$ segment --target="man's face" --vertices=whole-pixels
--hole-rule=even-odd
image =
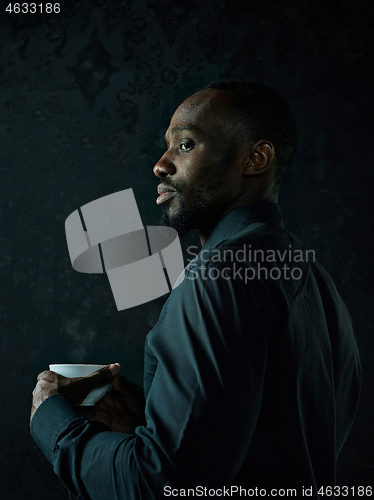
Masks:
[[[224,119],[223,111],[231,95],[225,91],[205,90],[190,97],[179,106],[173,116],[165,135],[167,150],[155,166],[153,170],[156,176],[163,180],[158,187],[159,196],[155,202],[161,206],[163,223],[176,229],[181,236],[193,228],[207,228],[214,225],[228,206],[233,201],[238,190],[240,168],[235,169],[236,157],[232,128],[228,119]]]

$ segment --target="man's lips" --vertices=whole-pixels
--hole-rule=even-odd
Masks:
[[[155,200],[158,205],[163,203],[172,197],[176,194],[176,191],[166,185],[160,184],[157,189],[158,192],[160,196]]]

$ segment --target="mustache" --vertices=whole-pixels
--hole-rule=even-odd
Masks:
[[[174,183],[169,179],[163,179],[159,184],[159,185],[162,184],[165,186],[172,187],[170,188],[174,189],[178,194],[181,190],[178,185],[177,185]]]

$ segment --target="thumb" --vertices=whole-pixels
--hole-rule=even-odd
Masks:
[[[89,393],[93,388],[99,387],[108,383],[112,383],[115,378],[117,377],[121,370],[120,364],[116,363],[108,365],[93,373],[80,379],[80,387]]]
[[[119,363],[111,364],[108,368],[111,373],[113,377],[111,380],[111,384],[114,390],[119,390],[121,386],[121,375],[121,367]]]

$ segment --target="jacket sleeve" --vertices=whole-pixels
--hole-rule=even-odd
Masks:
[[[267,320],[258,307],[261,290],[253,290],[240,280],[230,279],[230,272],[208,266],[203,268],[192,268],[184,280],[171,294],[165,305],[158,322],[146,338],[145,373],[148,369],[147,359],[152,358],[156,363],[156,369],[146,399],[146,426],[139,426],[134,435],[112,432],[103,424],[87,420],[80,411],[62,395],[51,396],[37,409],[32,422],[31,431],[33,437],[53,466],[56,473],[76,500],[85,499],[97,500],[156,499],[172,495],[172,489],[193,488],[221,488],[230,486],[243,461],[255,428],[261,403],[267,356]],[[261,302],[262,310],[267,299],[263,296]]]

